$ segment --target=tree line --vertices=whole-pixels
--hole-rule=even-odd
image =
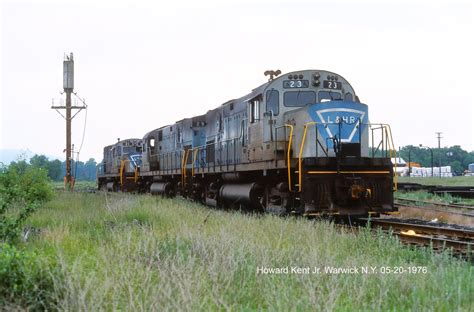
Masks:
[[[464,150],[458,145],[450,147],[436,148],[431,148],[431,152],[428,147],[408,145],[401,148],[399,152],[401,158],[403,158],[407,163],[410,159],[411,162],[419,163],[423,167],[432,167],[431,156],[433,154],[433,167],[444,166],[451,166],[452,172],[459,175],[463,173],[468,167],[468,165],[474,163],[474,151],[468,152]]]
[[[457,174],[462,174],[468,167],[468,165],[474,163],[474,151],[468,152],[462,149],[459,145],[449,147],[444,147],[440,149],[436,148],[432,148],[433,156],[433,166],[451,166],[453,172]],[[53,160],[49,160],[45,155],[39,155],[37,154],[30,158],[29,162],[25,160],[20,160],[11,163],[20,169],[29,166],[45,169],[49,178],[54,181],[62,181],[66,171],[66,163],[57,159]],[[407,162],[409,161],[418,163],[423,167],[431,167],[431,152],[429,148],[417,146],[410,145],[402,147],[397,153],[397,157],[401,157]],[[96,169],[97,163],[93,157],[85,162],[79,161],[72,161],[72,173],[76,180],[91,181],[96,181]]]
[[[49,178],[54,181],[63,181],[66,171],[66,162],[57,159],[53,160],[49,160],[47,156],[35,154],[29,161],[23,160],[19,160],[10,164],[10,166],[14,166],[24,170],[29,166],[45,169]],[[72,161],[72,168],[71,166],[72,174],[76,180],[88,181],[92,181],[96,180],[96,169],[97,163],[94,158],[90,158],[87,162],[77,161]]]

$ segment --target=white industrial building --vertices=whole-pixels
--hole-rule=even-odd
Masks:
[[[431,176],[438,177],[452,177],[453,175],[451,170],[451,166],[444,166],[440,167],[411,167],[411,177],[433,177]],[[406,161],[399,157],[395,158],[392,158],[392,162],[394,165],[394,171],[400,176],[408,176],[409,167]],[[433,173],[432,171],[433,168]]]

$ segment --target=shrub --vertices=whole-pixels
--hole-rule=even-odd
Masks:
[[[49,180],[47,176],[47,172],[43,169],[31,166],[23,162],[14,163],[7,167],[5,166],[0,167],[0,242],[12,242],[19,234],[23,223],[32,212],[44,201],[51,199],[52,195],[52,188]]]
[[[9,244],[4,243],[0,245],[0,309],[10,306],[20,306],[27,307],[34,310],[39,309],[43,310],[51,306],[54,302],[51,297],[54,290],[54,286],[51,272],[51,269],[45,261],[40,261],[38,256],[33,252],[21,251]]]

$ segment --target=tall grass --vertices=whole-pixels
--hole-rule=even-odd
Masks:
[[[35,252],[56,265],[53,275],[54,291],[51,295],[55,308],[62,310],[242,310],[438,310],[442,311],[474,309],[472,301],[474,270],[468,263],[455,260],[446,254],[439,255],[426,251],[404,247],[396,239],[382,234],[374,235],[368,230],[352,233],[341,229],[329,222],[277,217],[270,215],[259,216],[213,210],[182,200],[118,194],[77,194],[59,193],[58,197],[34,215],[30,222],[37,234],[22,247]],[[259,267],[280,268],[287,267],[359,267],[363,266],[390,267],[426,266],[427,274],[402,274],[256,274]]]

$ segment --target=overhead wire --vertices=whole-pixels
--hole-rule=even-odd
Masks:
[[[88,107],[84,100],[79,97],[76,93],[73,94],[84,104],[85,108],[85,114],[83,130],[81,141],[78,152],[77,151],[77,156],[75,164],[74,177],[76,177],[77,171],[77,164],[79,161],[81,151],[83,146],[85,135],[87,125]]]

